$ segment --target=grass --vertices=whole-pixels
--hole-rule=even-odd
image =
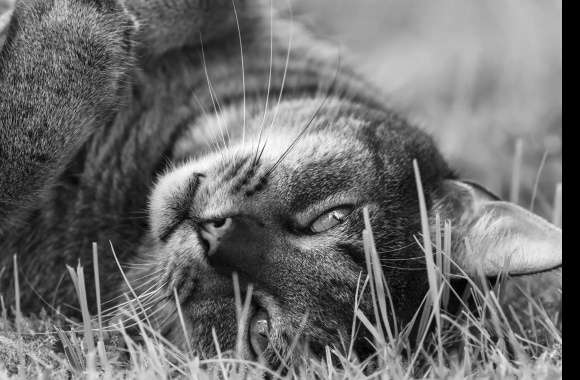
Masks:
[[[437,215],[433,218],[428,216],[422,191],[419,168],[414,161],[422,225],[422,236],[416,240],[425,253],[429,290],[412,323],[399,331],[388,287],[375,246],[368,210],[364,210],[365,229],[362,233],[368,276],[361,278],[354,307],[353,334],[360,329],[367,329],[372,337],[375,352],[370,359],[360,362],[353,354],[352,347],[327,347],[323,359],[307,356],[301,357],[297,366],[285,368],[285,372],[269,370],[263,364],[244,361],[235,352],[222,352],[216,337],[217,357],[203,360],[178,349],[155,331],[141,313],[133,308],[129,316],[139,329],[141,342],[133,340],[122,323],[112,327],[103,327],[101,315],[91,316],[88,311],[84,267],[67,268],[79,299],[82,321],[57,324],[46,317],[23,318],[16,297],[15,320],[9,320],[4,312],[0,326],[0,357],[9,367],[0,368],[0,378],[48,376],[52,378],[85,377],[90,379],[103,378],[213,378],[218,375],[230,379],[270,375],[274,378],[322,378],[326,379],[407,378],[425,377],[434,378],[494,377],[503,378],[561,378],[562,361],[561,356],[561,315],[514,281],[501,281],[492,288],[478,286],[486,280],[464,276],[470,284],[470,291],[475,300],[476,310],[464,309],[459,316],[448,315],[444,310],[450,292],[454,291],[449,284],[451,269],[454,264],[451,258],[451,225]],[[239,286],[234,277],[238,316],[241,326],[248,317],[250,290],[242,303]],[[358,301],[364,292],[370,292],[373,300],[373,316],[368,316],[358,309]],[[95,282],[99,283],[97,246],[93,246]],[[17,295],[19,290],[17,259],[15,255],[15,278]],[[179,306],[178,312],[184,333],[188,331]],[[411,340],[411,328],[417,328],[416,342]],[[558,220],[561,209],[556,205],[554,219]],[[63,347],[60,354],[53,349],[57,344]],[[554,203],[561,204],[561,190]]]
[[[345,43],[361,61],[361,70],[392,95],[393,104],[431,131],[454,166],[498,193],[561,225],[562,216],[561,164],[561,2],[532,0],[475,2],[460,0],[423,1],[413,8],[405,1],[388,0],[352,2],[332,0],[297,1],[296,8],[306,13],[317,30]],[[437,216],[431,226],[423,208],[423,234],[416,240],[425,250],[430,289],[413,323],[420,333],[412,340],[409,327],[399,330],[391,317],[390,290],[379,266],[368,217],[363,237],[369,277],[360,280],[359,295],[370,291],[374,300],[373,316],[364,315],[355,305],[352,331],[367,329],[373,338],[376,362],[357,362],[350,347],[328,347],[322,360],[305,356],[285,377],[356,378],[560,378],[562,369],[561,272],[527,278],[510,279],[490,289],[477,287],[477,279],[470,279],[477,310],[453,318],[441,311],[452,293],[447,281],[452,265],[450,241],[452,226]],[[45,314],[23,317],[18,304],[6,306],[0,297],[0,378],[25,377],[54,378],[164,378],[168,377],[213,378],[218,374],[232,378],[269,373],[274,377],[283,377],[256,363],[249,363],[221,350],[216,358],[202,360],[179,350],[154,332],[145,319],[135,318],[144,341],[134,342],[122,324],[112,329],[103,325],[100,316],[88,316],[84,284],[85,268],[68,269],[77,290],[84,321],[53,320]],[[240,320],[244,317],[245,300],[237,299]],[[409,355],[401,355],[413,345],[420,346]],[[92,257],[97,264],[99,255],[95,246]],[[97,285],[100,273],[93,271]],[[455,350],[447,349],[455,341]],[[184,330],[186,326],[178,309]]]

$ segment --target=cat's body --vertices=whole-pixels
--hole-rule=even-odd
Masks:
[[[438,204],[442,213],[457,222],[464,220],[469,233],[480,205],[471,207],[471,198],[488,199],[477,190],[456,188],[444,182],[456,179],[428,137],[389,110],[379,93],[341,63],[334,48],[311,39],[301,30],[250,3],[228,3],[192,11],[194,23],[180,11],[164,14],[151,3],[127,0],[128,14],[112,0],[95,8],[90,1],[19,2],[0,59],[0,206],[0,245],[2,265],[9,267],[15,253],[24,279],[23,309],[37,312],[42,306],[39,295],[50,304],[76,304],[76,296],[65,275],[65,264],[91,266],[91,242],[99,243],[103,292],[111,296],[124,286],[111,251],[111,244],[122,263],[136,263],[129,276],[140,293],[150,286],[158,287],[158,297],[149,305],[158,315],[163,332],[179,344],[185,344],[175,321],[174,289],[179,293],[198,350],[211,352],[211,326],[218,325],[218,338],[227,348],[234,344],[236,325],[230,273],[239,271],[243,285],[254,282],[257,307],[268,311],[272,345],[283,352],[290,335],[303,331],[320,345],[337,343],[336,332],[345,333],[352,319],[352,304],[360,272],[366,271],[360,238],[363,205],[370,209],[379,254],[406,259],[422,254],[412,239],[421,227],[412,162],[417,158],[429,207]],[[420,261],[408,262],[404,271],[384,266],[401,323],[409,320],[425,293],[426,277]],[[312,217],[310,208],[321,203],[335,207],[346,203],[353,215],[341,230],[322,238],[300,232]],[[514,272],[548,268],[557,258],[537,264],[514,266]],[[12,295],[12,277],[3,274],[1,293]],[[541,229],[557,240],[558,232],[541,225]],[[138,30],[129,14],[142,21]],[[285,153],[298,135],[297,146]],[[182,219],[180,211],[194,209]],[[471,211],[464,218],[464,202]],[[360,306],[370,312],[368,301]],[[175,30],[167,23],[175,20]]]
[[[63,144],[49,159],[58,161],[58,166],[37,198],[43,200],[27,207],[18,218],[3,218],[2,237],[2,251],[17,254],[27,280],[48,300],[54,297],[59,276],[66,271],[65,264],[74,265],[80,257],[86,266],[91,262],[91,242],[98,242],[104,255],[112,242],[122,260],[134,255],[146,230],[147,220],[147,201],[155,178],[174,160],[171,156],[176,136],[207,113],[215,113],[215,108],[235,105],[243,108],[242,74],[237,31],[229,19],[225,39],[204,46],[203,56],[199,45],[205,34],[191,33],[192,46],[158,56],[144,58],[132,64],[131,73],[123,80],[131,83],[131,92],[125,95],[105,94],[116,102],[109,113],[90,125],[91,133],[81,131],[83,141]],[[304,37],[299,29],[291,36],[288,24],[274,29],[273,62],[269,101],[275,102],[279,96],[283,77],[286,72],[283,96],[288,99],[322,92],[331,84],[337,63],[336,57],[321,58],[307,55]],[[265,102],[270,62],[269,20],[256,19],[259,24],[242,21],[245,74],[245,91],[249,104],[258,97]],[[64,88],[80,85],[65,74],[52,79],[43,73],[35,80],[59,82]],[[5,164],[14,164],[4,170],[21,171],[23,158],[3,158]],[[18,104],[3,104],[5,115],[22,113]],[[32,186],[24,180],[10,187],[19,195]],[[41,306],[36,296],[27,292],[32,299],[23,298],[24,306]],[[6,191],[5,186],[2,210],[10,209],[12,195]],[[112,265],[103,273],[115,274],[114,260],[106,260],[103,265]],[[36,275],[28,277],[25,273],[42,273],[46,271],[58,275],[45,278]],[[42,146],[56,144],[48,139],[38,143]],[[302,75],[306,64],[311,74],[308,78]],[[7,265],[13,257],[6,253],[3,264]],[[22,153],[24,155],[43,155],[43,151]],[[230,3],[223,6],[233,15]],[[287,71],[285,63],[288,51],[290,55]],[[8,155],[10,139],[3,150]],[[208,88],[208,80],[212,87],[213,100]],[[68,294],[68,300],[74,302],[73,294]],[[59,108],[51,111],[58,116]],[[14,103],[20,101],[16,93]],[[3,94],[4,100],[12,96]],[[66,286],[58,290],[67,292]],[[2,135],[7,140],[14,137]],[[48,286],[47,281],[55,281]],[[87,86],[100,86],[96,83]]]

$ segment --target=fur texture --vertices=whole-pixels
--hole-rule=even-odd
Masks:
[[[325,344],[339,344],[351,326],[356,288],[364,268],[362,207],[369,206],[376,242],[401,324],[409,321],[426,291],[426,275],[414,237],[421,229],[412,160],[418,160],[429,207],[444,196],[444,181],[455,178],[430,138],[388,108],[383,96],[339,59],[337,50],[312,38],[305,31],[254,2],[142,1],[34,0],[17,4],[0,58],[0,242],[2,265],[9,265],[12,253],[18,254],[22,275],[27,285],[21,301],[26,311],[38,311],[42,306],[76,304],[74,290],[65,276],[65,264],[74,265],[78,260],[89,267],[92,241],[100,245],[104,292],[110,297],[120,294],[123,282],[109,249],[111,244],[122,262],[129,263],[129,276],[142,302],[160,329],[176,344],[186,344],[176,314],[173,291],[177,290],[196,352],[213,353],[212,326],[223,349],[232,349],[238,332],[231,273],[238,273],[243,291],[248,283],[254,286],[252,312],[260,308],[268,310],[271,342],[265,354],[273,365],[277,360],[276,351],[284,352],[298,333],[310,340],[312,350],[321,352]],[[316,235],[309,231],[309,223],[328,210],[346,205],[352,212],[335,227]],[[201,231],[205,225],[228,219],[233,223],[211,256]],[[13,294],[11,278],[4,276],[1,290],[6,295]],[[361,307],[368,312],[371,300],[365,298]],[[114,309],[105,316],[119,316],[119,309]],[[364,355],[363,336],[357,350]],[[244,347],[245,356],[252,356],[250,347]]]

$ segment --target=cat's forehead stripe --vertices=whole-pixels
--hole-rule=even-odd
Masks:
[[[352,188],[357,176],[356,171],[349,167],[347,159],[340,157],[329,157],[322,160],[310,163],[303,166],[297,170],[293,171],[287,181],[288,191],[292,198],[291,209],[298,209],[310,204],[317,202],[329,197],[338,192],[345,192]]]

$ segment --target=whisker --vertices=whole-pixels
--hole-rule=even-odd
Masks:
[[[200,100],[198,96],[194,93],[192,94],[193,98],[197,104],[201,111],[203,116],[207,118],[209,118],[210,114]],[[213,142],[213,147],[212,145],[212,141],[207,141],[206,143],[208,146],[212,151],[214,153],[222,152],[222,156],[223,158],[223,153],[219,146],[219,141],[217,137],[216,137]]]
[[[272,127],[275,123],[277,118],[282,97],[285,86],[289,64],[290,57],[292,49],[292,44],[294,32],[294,20],[292,7],[290,2],[287,0],[288,9],[290,16],[290,22],[292,26],[290,29],[288,40],[288,46],[286,54],[285,63],[281,84],[280,89],[278,96],[276,105],[274,109],[274,115],[270,124]]]
[[[165,299],[164,303],[160,304],[157,310],[151,314],[155,317],[159,314],[164,311],[166,311],[166,315],[164,319],[162,320],[156,319],[157,324],[161,327],[161,328],[167,324],[169,320],[174,319],[177,317],[174,312],[167,312],[167,309],[168,305],[172,305],[173,303],[172,301],[166,300]]]
[[[267,138],[266,138],[262,147],[262,148],[259,153],[255,160],[254,164],[258,163],[261,159],[267,145]]]
[[[213,106],[219,121],[218,125],[223,144],[223,149],[226,149],[228,145],[226,142],[224,134],[225,125],[224,121],[222,117],[222,111],[216,96],[215,96],[209,75],[205,54],[204,46],[201,31],[200,33],[200,47],[202,62],[203,66],[209,93]]]
[[[148,269],[155,268],[156,264],[155,260],[145,260],[141,261],[137,261],[133,262],[122,263],[123,268],[136,269]],[[157,272],[161,270],[160,268],[159,268],[154,271],[151,272]]]
[[[164,285],[153,284],[141,294],[137,296],[142,301],[144,305],[152,303],[155,299],[154,297],[159,294],[159,292],[163,289]],[[108,308],[103,311],[103,315],[108,314],[115,312],[132,302],[135,302],[135,300],[131,299],[118,304],[116,304]],[[119,296],[115,298],[125,297],[126,299],[125,293]]]
[[[64,318],[67,322],[71,323],[75,323],[74,322],[56,308],[45,299],[37,290],[24,273],[20,273],[21,279],[22,277],[29,288],[30,288],[35,295],[44,304],[54,313],[59,316]],[[79,309],[75,308],[73,308],[77,310]]]
[[[127,328],[134,327],[138,325],[140,321],[143,321],[142,316],[147,324],[152,328],[150,320],[151,321],[159,326],[159,322],[155,319],[158,314],[164,310],[167,305],[167,301],[164,302],[166,303],[160,302],[156,305],[152,303],[145,308],[138,307],[142,310],[138,311],[130,304],[128,305],[132,314],[128,314],[127,310],[122,311],[127,314],[123,316],[122,322]],[[127,324],[127,322],[132,322],[130,321],[135,321],[131,324]],[[114,315],[115,317],[119,317],[119,315]],[[153,309],[153,312],[148,312]],[[138,321],[135,319],[140,319]]]
[[[163,299],[158,299],[157,302],[151,303],[144,305],[142,309],[139,306],[139,311],[135,310],[136,305],[132,303],[125,304],[123,308],[119,309],[117,312],[101,317],[106,320],[108,325],[114,324],[117,320],[122,320],[124,325],[137,319],[144,321],[150,321],[146,323],[153,325],[158,321],[155,318],[158,313],[164,309],[162,307],[163,303]]]
[[[424,267],[419,268],[417,267],[402,267],[383,265],[385,264],[381,265],[384,268],[394,269],[397,270],[416,271],[424,271],[427,269]]]
[[[126,300],[113,308],[109,309],[107,313],[103,313],[103,317],[106,318],[119,315],[119,312],[134,304],[136,302],[134,299],[130,299],[125,292]],[[153,302],[162,300],[157,298],[157,300],[153,299],[149,300],[144,299],[140,301],[142,301],[143,309],[139,311],[135,310],[136,314],[140,314],[145,312],[155,306],[159,302]]]
[[[268,107],[271,85],[273,62],[273,0],[270,0],[270,53],[269,70],[267,86],[267,91],[264,108],[263,118],[260,124],[257,143],[256,150],[252,166],[255,166],[261,156],[261,152],[258,157],[258,153],[260,149],[260,144],[262,136],[263,130],[265,124]],[[262,148],[263,153],[264,148]]]
[[[107,306],[112,304],[114,305],[109,307],[104,311],[108,311],[112,309],[117,308],[121,305],[115,302],[125,296],[121,294],[113,297],[101,303],[103,305],[107,305]],[[154,284],[149,286],[145,291],[148,291],[156,285]],[[136,286],[135,289],[137,289],[141,286]],[[149,284],[144,283],[143,286],[147,285]]]
[[[146,318],[146,320],[152,320],[157,328],[155,329],[152,328],[152,331],[162,330],[162,327],[173,317],[173,313],[168,311],[167,309],[171,302],[166,299],[161,301],[156,305],[149,305],[146,310],[137,312],[132,306],[131,309],[132,314],[129,314],[127,310],[124,310],[126,314],[122,320],[123,325],[128,328],[137,326],[141,322],[143,321],[142,317]],[[161,313],[166,311],[166,315],[162,319],[158,318]],[[148,311],[153,310],[152,313]],[[128,321],[131,324],[127,324]]]
[[[402,258],[380,258],[380,261],[387,261],[391,262],[392,261],[407,261],[420,260],[424,260],[424,257],[416,256],[418,257]]]
[[[278,160],[272,165],[265,175],[266,177],[270,175],[276,168],[287,156],[294,148],[299,141],[306,133],[330,97],[330,95],[334,88],[337,82],[338,74],[340,70],[341,56],[339,52],[337,59],[337,65],[332,82],[328,88],[325,96],[318,106],[313,114],[304,127],[286,150],[282,154]]]
[[[209,86],[213,98],[214,98],[217,105],[216,113],[221,121],[220,130],[222,134],[222,139],[225,130],[225,136],[227,139],[227,144],[224,139],[224,149],[227,149],[231,144],[231,138],[229,130],[225,122],[223,117],[224,113],[221,103],[219,99],[212,83],[210,81]]]
[[[142,283],[132,287],[137,290],[138,290],[145,287],[146,286],[150,286],[143,292],[147,292],[152,287],[156,285],[156,284],[150,285],[153,283],[158,279],[155,276],[159,275],[156,273],[151,274],[152,277],[148,280],[143,282]],[[106,301],[102,302],[103,305],[112,303],[113,302],[117,300],[119,298],[124,296],[122,294],[114,297]]]
[[[238,34],[239,40],[240,53],[241,61],[242,79],[243,99],[243,118],[242,141],[242,145],[246,144],[245,143],[246,125],[246,93],[245,74],[244,59],[242,39],[241,31],[239,22],[238,15],[234,0],[232,0],[233,11],[235,17]]]
[[[396,252],[415,246],[416,244],[415,242],[411,242],[401,247],[390,249],[386,249],[378,251],[379,254],[390,253]],[[417,258],[424,258],[424,255],[419,255],[421,256],[417,256]]]

